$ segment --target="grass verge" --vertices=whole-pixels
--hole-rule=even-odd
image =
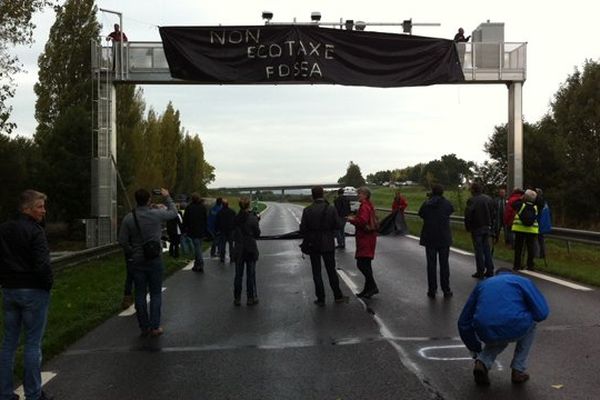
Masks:
[[[84,263],[58,272],[55,277],[55,283],[52,291],[48,317],[48,322],[43,342],[43,354],[45,361],[49,360],[63,351],[70,345],[119,311],[123,294],[123,288],[125,277],[125,266],[122,254],[117,254]],[[165,254],[163,259],[165,266],[165,278],[186,265],[191,260],[183,257],[174,259]],[[23,370],[23,348],[21,343],[15,361],[15,375],[20,378]],[[3,319],[0,315],[0,332],[3,328]]]

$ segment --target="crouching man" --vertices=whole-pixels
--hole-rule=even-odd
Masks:
[[[463,309],[458,321],[458,327],[461,338],[467,348],[474,354],[475,362],[473,371],[475,382],[479,385],[489,385],[488,371],[492,366],[496,358],[507,346],[511,342],[516,342],[514,354],[511,365],[512,373],[511,378],[513,383],[523,383],[529,379],[529,375],[526,371],[528,354],[534,339],[536,324],[546,319],[549,313],[549,308],[544,297],[531,280],[513,273],[510,269],[502,268],[497,271],[496,276],[481,282],[475,287]],[[485,344],[483,350],[481,341]]]

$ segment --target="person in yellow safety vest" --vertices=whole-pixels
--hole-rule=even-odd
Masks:
[[[527,270],[534,270],[535,241],[539,232],[539,228],[537,219],[538,209],[535,203],[537,194],[534,190],[526,190],[521,199],[514,202],[512,206],[516,213],[512,225],[512,231],[514,234],[514,247],[515,251],[514,255],[513,270],[522,270],[521,261],[522,254],[524,243],[527,247]]]

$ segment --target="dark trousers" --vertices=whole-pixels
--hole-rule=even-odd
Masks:
[[[131,266],[129,262],[127,260],[125,261],[126,265],[126,277],[124,285],[124,296],[131,296],[133,293],[133,289],[134,281],[133,274],[131,270]]]
[[[369,291],[375,289],[377,289],[377,285],[374,279],[372,268],[372,258],[357,258],[357,267],[365,277],[365,283],[363,291]]]
[[[472,234],[472,240],[474,248],[476,265],[477,273],[484,274],[484,270],[486,275],[493,275],[494,271],[494,266],[491,253],[490,242],[490,237],[489,233],[479,233],[475,234]]]
[[[434,247],[426,247],[427,268],[428,288],[428,293],[436,293],[437,289],[437,259],[439,259],[440,271],[440,285],[444,293],[451,291],[449,284],[449,247],[442,247],[438,248]]]
[[[233,232],[221,232],[218,237],[218,249],[219,253],[220,261],[224,262],[225,258],[227,244],[229,244],[229,254],[231,260],[231,256],[233,247]]]
[[[241,296],[243,279],[244,271],[246,268],[246,293],[248,299],[255,298],[257,297],[256,280],[256,261],[237,261],[234,282],[234,298],[239,300]]]
[[[313,278],[317,300],[324,301],[325,297],[324,285],[321,273],[321,258],[323,259],[328,277],[329,283],[336,299],[343,296],[339,286],[339,279],[335,267],[335,257],[333,252],[329,252],[325,253],[311,254],[310,257]]]
[[[179,250],[181,239],[181,235],[171,235],[173,236],[169,236],[169,253],[171,257],[178,258],[179,256]]]
[[[537,234],[532,234],[520,232],[514,232],[514,250],[515,248],[513,268],[516,269],[522,269],[521,261],[524,244],[527,248],[527,260],[526,264],[528,269],[533,269],[534,265],[535,247],[535,242],[537,238]]]

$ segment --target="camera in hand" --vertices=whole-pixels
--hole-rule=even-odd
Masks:
[[[161,195],[161,190],[160,188],[158,189],[152,189],[152,194],[157,195]]]

